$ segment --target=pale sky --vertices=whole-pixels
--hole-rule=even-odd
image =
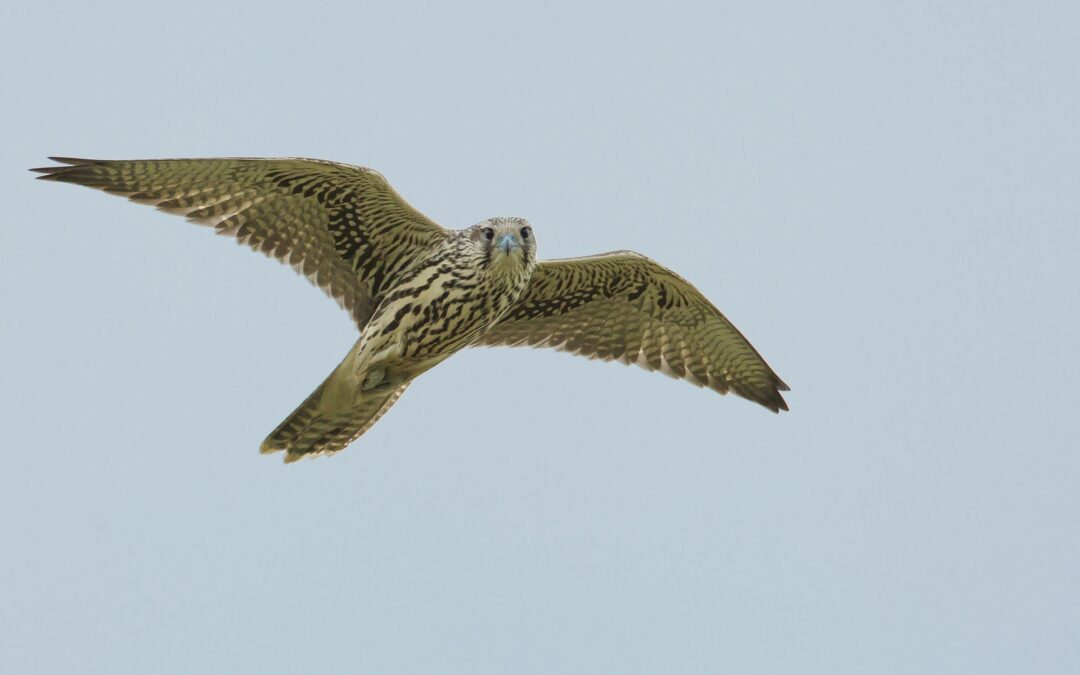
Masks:
[[[0,400],[5,466],[0,477],[0,673],[853,673],[1080,673],[1080,457],[1077,446],[1080,321],[1080,14],[1071,3],[467,3],[261,3],[234,9],[215,3],[5,3],[0,13],[2,157]],[[46,157],[309,156],[374,167],[426,215],[457,229],[498,214],[529,218],[543,258],[629,248],[649,255],[693,282],[729,316],[791,387],[785,415],[640,370],[534,350],[468,350],[423,376],[370,432],[341,455],[285,466],[257,445],[335,366],[357,336],[347,314],[289,269],[171,216],[89,190],[31,180]]]

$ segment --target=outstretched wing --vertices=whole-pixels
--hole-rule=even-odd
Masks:
[[[550,347],[593,358],[631,363],[725,393],[730,390],[775,412],[789,409],[780,392],[789,389],[739,331],[697,289],[670,270],[635,252],[621,251],[588,257],[540,262],[516,305],[476,343],[483,345]]]
[[[409,267],[423,248],[436,246],[448,232],[414,209],[397,194],[381,174],[369,169],[326,161],[296,158],[274,159],[239,158],[139,160],[94,160],[52,157],[64,165],[37,169],[41,179],[74,183],[129,197],[212,227],[265,254],[289,264],[339,302],[361,327],[367,322],[381,292],[397,274]]]

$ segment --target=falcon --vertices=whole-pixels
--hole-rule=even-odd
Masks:
[[[464,347],[498,345],[548,347],[592,358],[638,365],[726,394],[729,390],[774,412],[789,409],[780,392],[789,389],[733,324],[690,283],[643,255],[625,250],[578,258],[537,261],[534,230],[524,218],[494,217],[462,230],[444,229],[409,205],[376,170],[322,160],[295,158],[254,158],[102,160],[50,157],[60,165],[34,169],[40,179],[77,184],[128,197],[210,227],[291,266],[337,301],[354,319],[361,336],[335,370],[262,442],[262,453],[284,451],[285,462],[340,451],[370,428],[398,399],[414,379]]]

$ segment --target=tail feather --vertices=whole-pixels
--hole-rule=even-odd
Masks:
[[[357,391],[345,400],[333,395],[338,389],[329,386],[339,371],[335,371],[295,410],[266,438],[260,449],[263,454],[285,451],[285,462],[289,463],[304,457],[335,453],[343,449],[368,430],[398,399],[410,383],[406,382],[396,388],[376,389],[362,392]]]

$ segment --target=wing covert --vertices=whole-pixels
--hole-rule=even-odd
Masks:
[[[724,393],[730,390],[775,412],[789,409],[780,392],[789,389],[739,331],[697,289],[670,270],[635,252],[621,251],[593,256],[539,262],[526,290],[508,313],[477,342],[482,345],[549,347],[597,359],[616,360],[654,370]]]
[[[41,179],[73,183],[128,197],[134,201],[152,204],[165,211],[186,216],[190,221],[214,227],[219,234],[231,235],[241,243],[290,265],[339,302],[362,328],[388,281],[410,266],[418,251],[444,240],[447,231],[410,206],[379,173],[366,168],[320,160],[296,158],[269,159],[251,158],[135,160],[97,160],[51,157],[64,165],[37,169]]]

